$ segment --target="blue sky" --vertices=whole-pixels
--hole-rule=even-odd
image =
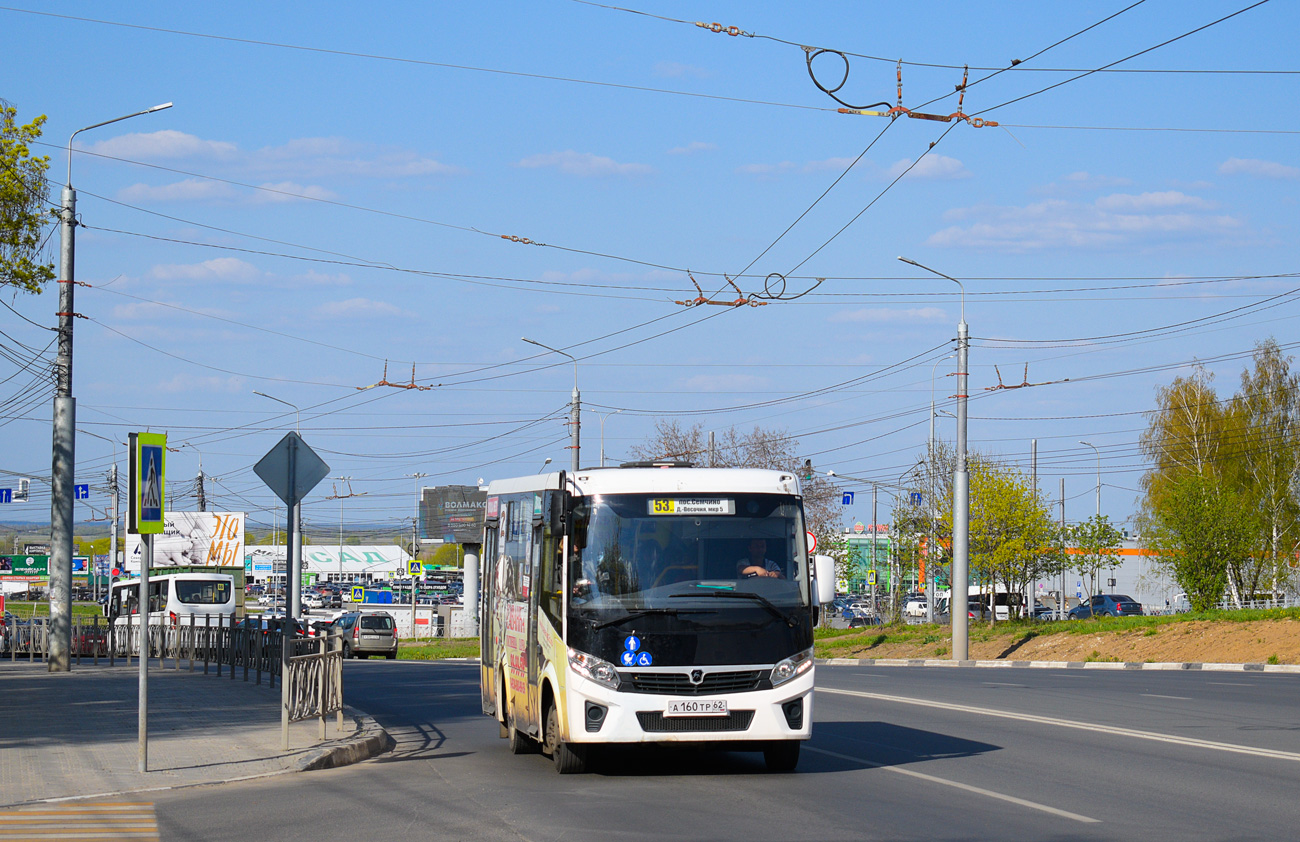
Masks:
[[[79,135],[72,170],[79,197],[77,322],[78,482],[101,483],[113,446],[131,430],[168,431],[171,495],[182,498],[202,456],[210,503],[267,524],[276,502],[250,469],[295,420],[257,390],[300,406],[303,436],[358,494],[344,503],[344,520],[400,524],[412,512],[415,471],[440,485],[537,472],[547,457],[567,466],[565,412],[574,373],[570,362],[519,341],[523,335],[579,356],[585,465],[598,462],[602,413],[607,453],[617,461],[665,415],[715,428],[783,427],[822,469],[892,484],[924,451],[933,366],[949,352],[960,310],[956,285],[896,261],[899,254],[964,280],[971,333],[971,449],[1027,462],[1030,438],[1039,439],[1040,484],[1053,497],[1065,477],[1068,518],[1092,514],[1098,445],[1105,512],[1118,521],[1132,514],[1142,462],[1135,446],[1157,387],[1204,359],[1226,397],[1258,340],[1294,341],[1295,297],[1297,264],[1295,119],[1294,4],[1270,2],[1119,65],[1110,71],[1074,78],[1244,9],[1250,2],[1148,0],[1034,58],[1028,56],[1124,10],[1130,3],[659,3],[635,8],[687,24],[566,0],[528,3],[325,3],[303,6],[61,3],[0,10],[7,46],[5,97],[25,120],[44,112],[52,181],[65,179],[67,136],[80,127],[171,100],[175,107]],[[964,66],[1015,69],[968,87],[962,109],[1003,126],[845,115],[810,81],[800,43],[853,53],[840,97],[854,106],[896,102],[895,59],[903,59],[903,106],[950,115]],[[4,360],[1,479],[48,476],[50,399],[22,390],[33,377]],[[723,273],[753,296],[769,273],[788,274],[786,298],[757,307],[687,309],[672,302],[696,296],[687,269],[712,293],[734,298]],[[325,529],[340,516],[328,479],[304,505],[309,525]],[[39,325],[54,325],[54,290],[6,301]],[[51,334],[1,309],[11,339],[41,349]],[[46,519],[49,495],[38,482],[32,504],[10,506],[7,519]],[[938,362],[937,399],[951,407],[951,362]],[[814,67],[831,88],[844,62],[824,53]],[[692,20],[737,27],[758,37],[734,37],[693,26]],[[435,386],[421,391],[376,387],[388,360],[388,381]],[[845,513],[847,522],[870,519],[869,493]],[[1026,364],[1034,389],[984,391],[1023,381]],[[1155,336],[1134,332],[1193,322]]]

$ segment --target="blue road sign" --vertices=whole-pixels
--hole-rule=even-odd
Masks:
[[[89,499],[90,496],[88,484],[76,484],[74,487],[74,499],[80,500],[85,499]]]
[[[848,506],[853,504],[854,498],[854,492],[850,491],[842,492],[842,505]]]
[[[8,488],[0,489],[0,503],[12,503],[12,489]]]
[[[923,495],[919,492],[911,492],[909,495],[909,505],[916,507],[921,505],[923,501]]]

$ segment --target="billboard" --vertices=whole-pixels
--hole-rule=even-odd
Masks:
[[[244,532],[245,516],[243,512],[163,512],[163,532],[153,538],[154,552],[153,567],[201,565],[245,566]],[[138,571],[140,566],[141,540],[138,535],[128,534],[126,542],[126,568]]]
[[[447,543],[478,544],[483,541],[484,512],[487,492],[475,486],[434,486],[422,489],[419,511],[419,533],[422,540],[440,540]]]
[[[49,576],[49,556],[45,554],[0,555],[0,577],[10,578],[18,580],[33,581],[46,580]],[[74,572],[85,574],[88,560],[85,556],[74,556],[72,560],[72,568]]]

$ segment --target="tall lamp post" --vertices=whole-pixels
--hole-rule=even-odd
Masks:
[[[968,327],[965,317],[965,291],[962,282],[948,275],[901,256],[899,260],[956,283],[961,291],[961,318],[958,325],[957,370],[958,383],[957,396],[957,413],[956,460],[953,476],[953,552],[950,602],[953,645],[953,660],[967,660],[969,654],[967,601],[969,592],[969,481],[967,459],[967,428]]]
[[[1086,441],[1079,440],[1079,443],[1093,449],[1096,455],[1097,463],[1096,507],[1096,514],[1099,520],[1101,514],[1101,485],[1100,456],[1099,449],[1094,445]]]
[[[71,671],[71,598],[75,469],[75,399],[72,395],[73,329],[74,321],[76,194],[71,181],[71,148],[73,139],[82,132],[171,107],[171,102],[87,126],[71,133],[68,143],[67,181],[62,191],[60,212],[60,259],[58,327],[58,347],[55,369],[57,382],[53,410],[52,438],[50,584],[50,621],[48,667],[49,672]]]
[[[604,425],[607,418],[622,412],[622,408],[605,414],[596,413],[600,419],[601,423],[600,467],[604,468],[606,464],[605,453],[605,448]]]
[[[572,469],[575,475],[579,470],[580,438],[580,396],[578,385],[577,359],[566,352],[525,337],[521,337],[522,341],[542,348],[548,351],[562,355],[573,361],[574,367],[574,383],[572,395],[570,424],[571,428]]]

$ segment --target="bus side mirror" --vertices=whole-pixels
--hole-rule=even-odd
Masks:
[[[548,491],[549,505],[549,527],[553,537],[563,537],[567,532],[567,524],[565,500],[567,496],[561,491]]]
[[[833,603],[835,599],[835,566],[833,557],[825,555],[815,555],[814,560],[814,569],[816,584],[816,603],[823,605]]]

